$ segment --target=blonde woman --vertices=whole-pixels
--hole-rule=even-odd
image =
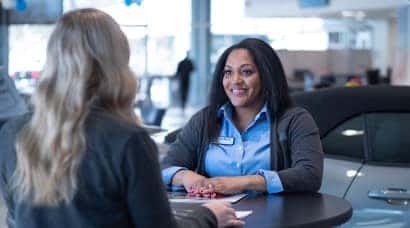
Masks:
[[[8,226],[15,227],[174,227],[178,224],[172,215],[161,180],[156,147],[145,131],[138,127],[138,121],[132,109],[132,105],[136,91],[136,80],[128,66],[130,53],[127,39],[116,22],[108,15],[96,9],[82,9],[64,14],[57,23],[48,44],[46,63],[37,88],[32,97],[34,113],[12,119],[3,126],[0,135],[1,158],[0,163],[0,185],[8,210]],[[234,216],[234,210],[225,204],[207,204],[195,211],[188,218],[179,221],[183,227],[209,227],[243,224]]]

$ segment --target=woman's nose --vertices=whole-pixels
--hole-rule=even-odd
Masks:
[[[242,77],[239,73],[233,73],[232,78],[231,78],[233,82],[242,82],[243,78]]]

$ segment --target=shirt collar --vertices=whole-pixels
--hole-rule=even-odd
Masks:
[[[228,102],[227,102],[218,109],[217,116],[221,118],[231,118],[232,120],[232,109],[233,109],[232,105]],[[269,119],[269,117],[267,109],[267,104],[265,103],[262,108],[257,114],[254,119],[255,121],[259,119],[263,120],[268,119]]]

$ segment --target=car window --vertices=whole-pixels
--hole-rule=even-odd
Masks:
[[[357,116],[342,123],[337,127],[331,131],[325,136],[323,137],[322,141],[324,153],[326,154],[342,156],[350,158],[358,159],[362,159],[364,156],[363,149],[364,129],[364,125],[363,116]]]
[[[410,163],[410,113],[372,113],[367,115],[367,122],[369,137],[371,156],[370,160],[379,162]]]

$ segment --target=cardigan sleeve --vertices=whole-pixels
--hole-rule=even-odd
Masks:
[[[3,202],[7,208],[6,222],[9,227],[15,227],[15,211],[16,203],[13,196],[13,191],[10,187],[10,180],[14,172],[16,165],[16,159],[15,144],[18,133],[24,126],[28,121],[31,116],[31,112],[23,115],[11,118],[3,124],[0,128],[0,141],[2,156],[0,163],[0,187],[3,197]]]
[[[146,132],[140,131],[131,136],[127,143],[123,163],[123,168],[126,179],[126,200],[130,215],[135,226],[140,227],[202,227],[204,228],[217,226],[216,218],[211,211],[200,207],[185,218],[176,221],[172,213],[164,187],[161,181],[158,159],[158,153],[155,144]]]
[[[142,131],[133,134],[128,141],[126,145],[122,168],[123,168],[123,175],[126,179],[125,186],[127,207],[135,227],[176,227],[176,222],[172,216],[170,207],[160,177],[156,146],[146,133]]]
[[[10,166],[13,166],[16,161],[14,150],[15,137],[16,137],[15,127],[9,122],[4,124],[2,128],[0,128],[0,144],[2,148],[2,158],[0,162],[0,187],[3,198],[0,201],[7,206],[6,222],[9,227],[15,227],[15,216],[14,218],[15,204],[13,200],[12,193],[10,188],[9,181],[13,170],[10,169]]]
[[[290,153],[291,167],[286,169],[280,170],[278,173],[285,191],[289,192],[302,191],[318,191],[321,185],[323,172],[323,162],[324,156],[318,128],[317,127],[315,122],[310,114],[305,109],[297,108],[288,123],[288,146],[289,144],[288,152]]]

